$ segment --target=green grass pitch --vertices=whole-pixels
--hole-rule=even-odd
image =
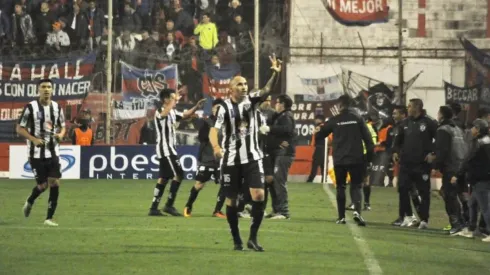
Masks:
[[[60,199],[55,219],[60,225],[57,229],[43,226],[46,211],[48,194],[44,193],[37,201],[29,219],[24,218],[21,209],[33,186],[33,181],[0,180],[0,274],[214,274],[376,274],[368,269],[374,258],[384,274],[488,274],[490,267],[490,245],[479,240],[447,236],[439,229],[448,224],[442,201],[436,197],[432,197],[430,229],[422,232],[412,228],[394,228],[388,224],[397,217],[397,194],[394,188],[374,188],[372,194],[372,211],[363,214],[368,223],[367,228],[359,228],[360,236],[350,232],[348,225],[335,225],[336,211],[320,184],[289,183],[291,220],[264,220],[259,235],[259,242],[267,249],[265,253],[232,251],[232,244],[226,220],[210,217],[216,199],[217,185],[210,184],[201,192],[195,204],[193,218],[173,217],[148,217],[147,213],[152,198],[154,181],[106,180],[63,180],[60,192]],[[182,211],[193,182],[187,181],[182,184],[175,206]],[[245,242],[248,236],[250,220],[240,219],[242,237]],[[359,243],[366,245],[371,253],[367,254],[359,247]]]

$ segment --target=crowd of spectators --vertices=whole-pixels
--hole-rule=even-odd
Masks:
[[[207,66],[220,66],[237,63],[247,68],[247,63],[253,64],[253,48],[251,27],[253,23],[253,0],[113,0],[113,58],[140,68],[155,69],[171,64],[178,64],[182,82],[196,81],[195,76],[200,76]],[[103,69],[108,39],[108,18],[107,1],[83,0],[1,0],[0,5],[0,58],[5,59],[12,58],[16,60],[49,59],[87,51],[97,50],[99,55],[98,62]]]

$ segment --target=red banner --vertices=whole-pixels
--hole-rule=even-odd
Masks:
[[[351,26],[366,26],[375,23],[383,23],[388,21],[388,16],[389,8],[386,0],[322,0],[324,5],[335,20],[344,25]]]

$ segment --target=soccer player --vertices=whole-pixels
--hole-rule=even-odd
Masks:
[[[29,216],[35,201],[49,186],[50,190],[49,194],[47,215],[44,224],[50,226],[59,226],[53,219],[57,206],[59,194],[59,180],[61,176],[59,157],[59,143],[63,138],[65,134],[65,120],[63,112],[61,108],[57,102],[51,100],[53,89],[53,82],[47,78],[39,81],[38,87],[39,95],[39,99],[32,101],[25,106],[16,127],[16,132],[27,140],[28,154],[28,159],[35,177],[37,185],[33,189],[31,194],[25,203],[23,208],[23,212],[25,217]]]
[[[183,119],[190,118],[199,109],[203,106],[205,99],[200,100],[194,107],[183,113],[179,112],[174,109],[179,99],[174,89],[163,89],[159,96],[163,106],[157,109],[155,113],[155,123],[157,131],[157,142],[156,149],[157,157],[160,161],[159,168],[159,178],[154,190],[154,196],[149,213],[150,216],[164,216],[158,209],[158,206],[168,181],[172,179],[169,195],[163,211],[173,216],[182,216],[174,207],[174,202],[183,177],[183,171],[176,150],[176,123]]]
[[[200,191],[204,188],[204,184],[211,179],[212,175],[217,185],[221,182],[219,180],[220,174],[219,159],[215,158],[211,144],[209,140],[209,132],[211,128],[216,120],[216,114],[219,107],[224,101],[221,99],[217,99],[213,101],[212,110],[212,116],[204,121],[204,124],[199,128],[198,138],[200,142],[199,155],[198,153],[199,166],[196,177],[196,184],[191,188],[189,197],[184,210],[184,217],[191,217],[193,206],[193,204],[197,198]],[[214,217],[225,218],[227,217],[221,212],[225,199],[223,185],[221,185],[218,193],[216,205],[213,214]]]
[[[249,239],[246,247],[260,252],[265,250],[257,243],[257,234],[264,215],[264,172],[262,163],[263,153],[259,145],[258,111],[256,111],[261,100],[270,90],[276,76],[281,71],[281,61],[274,57],[270,58],[272,65],[272,76],[263,89],[256,91],[248,91],[248,84],[245,78],[238,76],[233,79],[230,84],[231,91],[230,96],[219,108],[215,125],[210,131],[210,139],[215,155],[222,158],[221,163],[223,185],[225,189],[227,210],[226,214],[233,239],[235,250],[244,250],[238,227],[238,216],[237,197],[242,187],[242,182],[248,186],[252,199],[252,208],[251,212],[252,220]],[[222,149],[218,142],[218,131],[223,127]]]

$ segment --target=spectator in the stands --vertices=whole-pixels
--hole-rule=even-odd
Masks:
[[[167,39],[163,44],[163,48],[167,58],[169,62],[173,62],[175,59],[179,59],[180,50],[180,46],[179,45],[175,40],[174,34],[172,32],[168,32],[170,33],[167,33]]]
[[[182,49],[180,57],[181,59],[179,69],[180,74],[178,75],[182,77],[182,84],[187,86],[188,90],[188,97],[191,102],[197,102],[202,96],[202,73],[204,70],[204,62],[201,56],[202,49],[197,44],[195,37],[191,37],[186,45]]]
[[[61,22],[55,22],[52,26],[52,32],[49,33],[47,37],[46,44],[57,51],[59,53],[62,49],[70,46],[70,40],[68,34],[64,31],[62,30],[62,26]]]
[[[13,45],[19,47],[26,45],[35,43],[35,38],[32,19],[30,15],[24,12],[21,4],[15,4],[15,12],[12,17],[12,31]]]
[[[209,51],[213,49],[215,49],[214,48],[218,42],[217,28],[215,24],[211,22],[210,15],[208,14],[203,14],[201,21],[196,27],[194,31],[194,34],[199,36],[199,45],[205,50]]]
[[[136,41],[134,37],[129,30],[123,30],[122,34],[118,37],[116,38],[115,49],[122,52],[123,53],[129,53],[133,51],[136,45]]]
[[[174,9],[174,18],[175,29],[179,31],[181,31],[184,36],[190,36],[193,34],[194,26],[194,22],[192,17],[185,10],[178,6]]]
[[[52,26],[55,22],[57,18],[56,19],[55,13],[51,11],[49,6],[47,2],[43,2],[40,7],[40,12],[35,19],[35,25],[34,25],[38,43],[40,45],[44,45],[46,42],[46,38],[47,40],[48,33],[52,31]]]
[[[236,51],[231,43],[229,43],[228,39],[228,35],[226,32],[222,31],[219,35],[219,41],[215,49],[219,58],[219,62],[224,65],[227,64],[235,63],[236,61]]]
[[[146,145],[152,145],[156,144],[156,131],[155,126],[154,119],[153,115],[149,112],[146,118],[146,122],[145,123],[142,127],[140,131],[140,137],[139,144]]]
[[[225,21],[226,26],[230,26],[230,24],[232,24],[236,15],[243,15],[243,11],[242,4],[239,0],[233,0],[231,1],[230,1],[228,9],[226,12],[226,23]]]
[[[140,17],[141,19],[142,27],[145,29],[152,29],[151,15],[154,4],[154,0],[133,0],[132,3],[134,8],[135,7],[137,13]]]
[[[84,12],[81,12],[79,4],[74,3],[73,6],[73,10],[67,18],[67,26],[65,30],[68,34],[70,39],[71,45],[79,48],[83,48],[87,45],[89,37],[89,22],[87,16]]]
[[[10,27],[9,16],[2,10],[4,9],[0,9],[0,45],[4,45],[10,38]]]
[[[98,9],[95,0],[90,0],[89,5],[88,16],[89,22],[90,38],[89,42],[90,46],[92,49],[97,47],[100,45],[101,39],[103,33],[103,29],[105,24],[103,11]]]
[[[185,40],[185,38],[181,31],[177,30],[175,27],[174,22],[171,18],[166,21],[165,28],[162,33],[162,31],[160,31],[161,36],[160,40],[165,41],[169,32],[174,33],[175,40],[181,45],[182,45]]]
[[[89,5],[86,0],[76,0],[76,2],[78,5],[80,9],[80,12],[83,13],[87,13],[89,10]]]
[[[124,30],[128,30],[131,32],[138,32],[141,30],[142,24],[142,20],[139,14],[132,8],[130,3],[125,3],[124,6],[124,10],[120,17],[120,23],[119,27],[120,27]]]

